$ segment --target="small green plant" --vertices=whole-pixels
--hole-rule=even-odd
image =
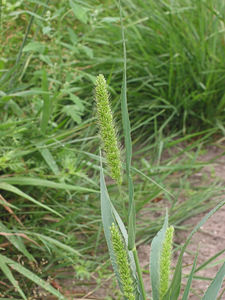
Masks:
[[[126,172],[128,184],[129,199],[128,218],[128,233],[109,196],[106,185],[101,160],[100,176],[101,198],[101,211],[103,226],[111,260],[121,291],[125,299],[132,300],[147,300],[143,279],[135,244],[135,209],[133,193],[133,185],[131,173],[131,163],[132,153],[129,116],[127,107],[126,86],[126,52],[123,25],[122,30],[124,54],[124,70],[121,97],[121,104],[124,133],[126,156]],[[223,200],[201,220],[190,234],[182,248],[171,282],[170,281],[170,274],[172,251],[172,242],[174,230],[173,226],[168,227],[168,214],[166,213],[164,224],[162,228],[154,238],[152,242],[150,257],[150,273],[152,289],[152,300],[177,300],[180,295],[182,271],[182,258],[185,250],[195,232],[221,207],[225,204]],[[118,153],[115,135],[115,129],[112,120],[112,114],[109,108],[108,99],[108,93],[103,75],[98,75],[96,83],[96,95],[98,118],[102,139],[104,142],[105,151],[108,156],[107,162],[113,170],[111,159],[108,152]],[[225,263],[224,263],[202,298],[204,300],[209,300],[216,299],[225,275]],[[182,300],[187,300],[190,290],[195,267],[195,261],[191,272],[183,295]],[[118,162],[119,156],[113,156],[116,161],[116,165],[120,165]],[[113,171],[112,178],[117,179]]]
[[[104,230],[113,267],[122,293],[125,299],[132,300],[147,300],[147,296],[145,290],[143,282],[142,273],[139,262],[135,245],[135,216],[133,194],[133,187],[130,173],[128,177],[129,187],[129,194],[132,198],[129,204],[128,219],[128,235],[122,221],[111,201],[109,196],[104,178],[102,163],[101,164],[100,184],[101,186],[101,211]],[[212,210],[199,223],[194,229],[189,236],[182,248],[171,282],[170,281],[170,275],[172,251],[172,242],[174,230],[173,226],[168,227],[168,215],[166,214],[164,224],[162,228],[155,237],[152,242],[150,257],[150,273],[152,288],[152,300],[177,300],[180,294],[182,271],[182,258],[185,250],[195,232],[221,207],[225,204],[224,200]],[[202,300],[211,300],[216,298],[221,286],[225,273],[225,262],[204,295]],[[185,291],[181,300],[187,300],[193,277],[195,264],[189,276],[188,282]],[[97,79],[96,90],[99,91],[99,85],[106,82],[101,74]],[[128,142],[125,146],[129,147],[129,137],[127,137],[129,125],[124,129],[124,135]],[[126,109],[121,112],[125,116],[126,122],[129,122],[128,113]],[[127,171],[130,172],[130,160],[127,158]],[[103,141],[107,136],[102,136]],[[102,120],[98,121],[102,126]],[[126,85],[124,81],[123,90]],[[104,90],[105,96],[108,93]],[[127,98],[122,98],[123,102]],[[124,108],[127,107],[125,102]],[[109,112],[106,109],[106,114]],[[114,127],[111,128],[114,132]],[[103,116],[100,117],[104,120]],[[129,243],[129,237],[131,242]]]

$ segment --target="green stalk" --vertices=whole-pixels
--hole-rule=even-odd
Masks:
[[[136,268],[136,269],[138,276],[138,280],[140,284],[140,288],[143,299],[143,300],[147,300],[146,291],[145,293],[143,278],[141,269],[138,256],[136,248],[136,245],[132,250],[133,255],[134,257]]]

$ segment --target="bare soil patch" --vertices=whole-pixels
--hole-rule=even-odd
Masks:
[[[198,252],[197,268],[211,257],[215,255],[220,251],[225,250],[225,205],[220,210],[215,213],[200,229],[193,237],[190,244],[184,254],[183,261],[183,274],[189,274],[191,270],[196,253]],[[208,161],[213,160],[216,156],[220,157],[209,165],[204,167],[201,171],[193,175],[191,179],[194,185],[201,185],[203,178],[207,178],[210,182],[217,180],[225,187],[225,155],[219,156],[224,153],[224,148],[219,148],[215,146],[207,147],[207,152],[201,157],[201,161]],[[192,292],[189,297],[190,300],[197,300],[201,299],[210,283],[210,280],[194,279],[192,285]],[[208,265],[206,269],[199,271],[196,275],[200,277],[209,278],[214,278],[221,265],[222,261],[225,261],[225,252],[215,260],[221,263],[217,265]],[[148,259],[150,251],[150,245],[141,245],[139,248],[139,255],[143,268],[146,267],[146,263]],[[190,230],[204,217],[206,213],[202,213],[185,221],[182,225],[189,225]],[[175,242],[178,244],[183,244],[190,232],[184,231],[178,231],[175,235]],[[149,293],[151,292],[149,275],[144,275],[144,279],[146,288]],[[175,267],[179,252],[175,254],[173,262],[173,266]],[[221,200],[225,200],[225,194],[221,196]],[[221,291],[225,288],[225,283],[224,281]],[[185,284],[187,280],[183,277],[183,283]],[[222,298],[225,299],[225,293]]]

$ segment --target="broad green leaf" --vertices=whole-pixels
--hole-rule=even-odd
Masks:
[[[86,54],[88,58],[93,59],[94,55],[93,50],[89,47],[82,45],[80,45],[79,48]]]
[[[77,96],[71,93],[69,93],[70,97],[70,100],[74,102],[74,104],[76,104],[78,109],[79,109],[80,112],[83,112],[84,110],[84,105],[81,99]]]
[[[58,175],[59,177],[60,173],[58,166],[49,149],[45,148],[46,149],[42,149],[40,148],[39,150],[41,154],[52,171],[57,177]]]
[[[223,280],[225,276],[225,262],[217,273],[215,278],[214,279],[211,283],[203,297],[202,300],[209,300],[216,299],[217,296],[221,287]]]
[[[157,234],[154,238],[151,245],[150,258],[150,272],[151,284],[152,288],[153,300],[159,300],[160,280],[160,254],[162,249],[166,231],[168,226],[168,215],[166,212],[164,223],[162,228]]]
[[[108,23],[117,23],[121,20],[120,19],[119,17],[106,17],[102,18],[101,22]]]
[[[72,118],[72,120],[78,124],[82,123],[81,122],[80,111],[77,105],[67,105],[63,107],[62,112],[63,112],[68,116]]]
[[[6,257],[0,254],[0,268],[6,277],[12,284],[17,291],[18,291],[22,298],[26,300],[27,299],[25,295],[18,284],[18,282],[14,277],[11,271],[7,265],[6,263],[7,259]]]
[[[45,45],[42,44],[42,43],[35,41],[33,42],[31,42],[26,45],[23,49],[23,52],[29,52],[29,51],[41,53],[43,54],[43,53],[45,49]]]
[[[70,38],[70,40],[74,45],[77,44],[78,40],[78,36],[77,35],[74,31],[74,30],[71,29],[73,28],[68,27],[68,30],[67,28]]]
[[[87,23],[88,19],[88,17],[86,9],[76,3],[75,2],[74,0],[70,0],[70,5],[75,16],[78,20],[85,24]]]
[[[188,300],[188,296],[190,291],[192,281],[195,271],[197,258],[198,254],[196,254],[193,264],[193,266],[188,278],[188,281],[185,288],[183,295],[182,300]],[[163,299],[163,300],[167,300],[165,299],[167,298]]]
[[[57,297],[59,297],[56,299],[62,299],[60,300],[66,299],[60,292],[55,289],[47,282],[43,280],[35,274],[18,263],[0,254],[0,261],[2,260],[3,262],[9,266],[10,266],[11,269],[15,270],[32,281],[36,284]],[[27,297],[23,298],[26,299],[26,298]]]

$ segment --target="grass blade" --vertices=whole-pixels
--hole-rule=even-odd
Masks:
[[[171,285],[166,295],[167,299],[170,300],[174,300],[178,299],[178,298],[180,291],[181,278],[182,266],[182,260],[184,252],[190,241],[192,237],[207,220],[218,210],[225,204],[225,201],[223,201],[220,203],[213,209],[197,224],[188,237],[186,241],[181,250],[176,267],[173,278],[171,284]]]
[[[151,245],[150,260],[150,273],[152,289],[153,299],[155,300],[159,300],[160,280],[160,255],[165,237],[165,235],[168,225],[168,215],[166,212],[166,215],[162,229],[160,230],[154,238]]]
[[[105,236],[108,248],[111,261],[112,265],[118,281],[121,290],[122,288],[121,281],[118,270],[116,262],[114,255],[112,242],[111,237],[110,227],[112,226],[112,223],[116,223],[113,213],[112,205],[110,200],[105,182],[104,175],[102,167],[102,163],[101,162],[100,175],[100,183],[101,203],[101,212],[102,220],[104,231]]]
[[[47,125],[48,127],[48,122],[50,118],[51,112],[51,102],[50,97],[48,91],[48,84],[47,73],[45,69],[43,69],[42,78],[42,91],[47,93],[43,93],[43,100],[44,100],[42,112],[41,126],[41,130],[44,135],[46,133]]]
[[[57,177],[58,175],[59,177],[60,173],[57,163],[56,165],[56,162],[51,153],[49,150],[50,149],[44,148],[46,149],[39,149],[39,150],[41,154],[52,171]]]
[[[201,270],[203,269],[212,262],[218,257],[225,252],[225,249],[224,249],[220,251],[213,256],[211,257],[198,267],[195,271],[195,273],[196,273]]]
[[[31,261],[35,261],[34,257],[28,252],[24,244],[20,238],[19,236],[14,235],[8,230],[6,226],[3,225],[1,221],[0,222],[0,231],[6,234],[7,235],[4,235],[14,247],[20,251],[26,257]],[[0,234],[1,236],[1,232]],[[7,234],[8,232],[8,236]]]
[[[126,60],[126,48],[124,28],[122,18],[122,11],[121,2],[119,2],[120,10],[120,15],[122,35],[123,47],[124,66],[123,73],[123,78],[121,96],[121,101],[122,119],[124,135],[125,140],[126,158],[126,173],[128,182],[129,198],[128,224],[128,249],[131,250],[134,248],[135,242],[135,233],[136,229],[135,220],[136,219],[135,212],[135,208],[133,196],[134,192],[133,183],[131,175],[131,167],[132,149],[131,132],[129,116],[128,112],[127,99],[127,95]]]
[[[16,187],[10,184],[5,182],[1,182],[1,178],[0,180],[0,188],[7,191],[11,192],[24,198],[45,209],[61,217],[62,217],[62,215],[48,206],[36,200],[32,197],[23,192]],[[10,179],[9,177],[8,179]],[[11,179],[13,179],[12,177]]]
[[[211,283],[209,287],[203,297],[202,300],[208,300],[215,299],[218,294],[222,284],[223,280],[225,276],[225,263],[224,263],[218,272],[215,278],[214,279]]]
[[[63,183],[59,183],[47,180],[37,178],[23,177],[3,177],[5,178],[0,178],[0,183],[4,182],[5,183],[19,185],[26,185],[47,187],[55,189],[62,189],[74,191],[83,192],[90,192],[99,193],[99,191],[83,187],[77,186],[72,185]]]
[[[188,300],[188,297],[191,286],[192,281],[195,271],[197,259],[198,254],[196,254],[193,264],[193,266],[190,274],[188,278],[188,281],[185,288],[183,295],[182,300]]]
[[[14,261],[0,254],[0,262],[1,260],[3,261],[9,265],[13,270],[15,270],[32,281],[36,284],[44,289],[50,293],[54,295],[60,299],[66,299],[61,293],[54,288],[47,282],[43,280],[35,274],[21,265]],[[25,299],[26,299],[26,297],[22,297]]]
[[[67,245],[66,245],[59,241],[55,239],[48,236],[43,235],[38,233],[28,232],[26,233],[35,236],[41,240],[43,244],[44,243],[47,242],[52,245],[54,245],[59,248],[69,253],[72,253],[73,255],[82,256],[82,254],[78,251]]]
[[[26,300],[27,299],[25,295],[19,286],[17,281],[14,277],[11,271],[7,265],[6,262],[7,258],[4,256],[0,254],[0,267],[2,271],[8,279],[12,284],[17,291],[18,291],[22,298]]]

